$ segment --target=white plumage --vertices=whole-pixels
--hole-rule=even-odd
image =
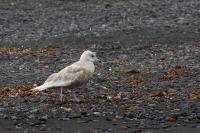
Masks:
[[[95,53],[88,50],[86,51],[84,51],[81,56],[79,61],[72,64],[73,65],[68,66],[57,73],[54,73],[48,77],[46,81],[42,85],[37,87],[31,90],[36,90],[41,91],[49,88],[56,87],[62,87],[73,88],[78,87],[87,83],[92,76],[95,70],[94,62],[98,60]],[[61,92],[62,94],[62,89]]]

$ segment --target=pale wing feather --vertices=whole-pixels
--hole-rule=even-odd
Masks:
[[[77,62],[63,69],[57,73],[54,73],[48,77],[44,84],[34,89],[42,90],[53,87],[65,86],[68,87],[77,87],[82,85],[88,82],[88,80],[91,78],[92,74],[93,73],[87,70],[83,67],[82,68],[79,62]]]
[[[50,84],[53,86],[51,87],[64,86],[70,87],[75,86],[81,86],[81,85],[86,83],[89,79],[91,74],[84,68],[79,65],[78,66],[78,62],[76,63],[75,63],[61,70],[60,72],[56,73],[53,74],[49,76],[47,80],[46,79],[45,84]]]
[[[68,74],[73,73],[80,70],[77,68],[80,68],[76,65],[77,63],[77,62],[73,64],[63,69],[57,73],[54,73],[49,76],[44,83],[54,83],[60,81],[64,80],[63,79],[62,77],[64,76],[61,76],[65,73],[70,73]]]
[[[50,75],[44,83],[50,82],[55,80],[58,74],[59,73],[54,73]]]
[[[80,86],[89,80],[90,76],[90,73],[84,68],[80,66],[74,65],[73,65],[69,67],[60,71],[59,74],[60,78],[66,82],[66,86]]]

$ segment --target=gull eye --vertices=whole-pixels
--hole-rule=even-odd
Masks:
[[[94,58],[94,55],[92,53],[91,57]]]

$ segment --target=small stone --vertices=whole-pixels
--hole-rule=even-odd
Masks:
[[[37,87],[38,86],[35,82],[33,85],[33,87]]]
[[[163,129],[166,131],[170,131],[172,129],[167,128]]]
[[[11,1],[10,5],[13,6],[16,4],[12,2]]]
[[[94,112],[93,114],[96,116],[100,116],[102,114],[99,112]]]
[[[111,6],[111,4],[107,3],[105,6],[105,8],[110,8]]]
[[[81,111],[81,115],[86,116],[87,116],[88,113],[85,111]]]
[[[134,129],[133,128],[132,133],[142,133],[142,130],[140,129]]]
[[[15,126],[15,129],[19,130],[19,129],[23,128],[19,126]]]
[[[38,122],[34,122],[30,124],[31,126],[35,126],[44,124],[46,122],[44,121],[36,121]]]
[[[48,117],[48,115],[45,115],[43,116],[38,120],[43,121],[47,121]]]
[[[67,121],[71,119],[69,118],[60,118],[59,120]]]
[[[163,129],[167,129],[171,126],[167,125],[163,125],[162,127]]]
[[[112,121],[112,119],[108,117],[106,117],[106,121]]]
[[[120,127],[123,129],[126,130],[131,127],[127,126],[124,125]]]
[[[3,112],[7,110],[8,109],[0,107],[0,112]]]
[[[22,133],[29,133],[29,130],[26,130]]]
[[[57,127],[54,129],[59,130],[61,131],[63,129],[61,127]]]
[[[0,113],[0,119],[4,118],[4,114]]]
[[[200,125],[197,125],[196,128],[200,128]]]
[[[46,127],[42,127],[41,126],[40,131],[47,131],[47,128]]]
[[[82,116],[78,113],[71,113],[69,116],[70,119],[80,118]]]
[[[73,111],[72,110],[72,108],[60,107],[62,109],[67,112]]]
[[[35,117],[35,115],[33,114],[26,116],[30,119],[34,119]]]
[[[29,112],[32,113],[38,112],[38,109],[34,109]]]
[[[74,31],[78,30],[78,25],[74,24],[76,23],[71,23],[70,27],[69,25],[69,29],[70,31]]]
[[[84,132],[80,130],[75,133],[82,133]]]
[[[157,105],[155,104],[149,104],[150,107],[155,107]]]
[[[135,113],[129,112],[125,114],[125,118],[126,117],[130,119],[133,119],[135,117],[134,114]]]
[[[22,123],[18,123],[17,125],[16,123],[15,129],[17,129],[17,130],[22,128]]]
[[[92,121],[92,119],[85,119],[87,120],[82,120],[78,122],[80,123],[88,123]]]
[[[12,121],[13,120],[17,120],[17,117],[15,116],[11,116]]]
[[[36,131],[36,129],[34,128],[32,128],[31,131]]]
[[[123,117],[124,116],[120,116],[118,115],[114,117],[117,119],[122,119]]]
[[[8,115],[4,114],[6,115],[3,115],[4,120],[5,119],[8,119]]]

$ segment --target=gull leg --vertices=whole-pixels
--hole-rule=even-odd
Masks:
[[[74,91],[73,92],[73,96],[75,101],[79,103],[81,101],[76,95]]]
[[[62,103],[63,99],[63,87],[61,87],[60,90],[60,100]]]
[[[75,92],[68,89],[67,88],[68,93],[71,93],[72,94],[74,99],[72,100],[79,103],[81,100],[76,96]]]

